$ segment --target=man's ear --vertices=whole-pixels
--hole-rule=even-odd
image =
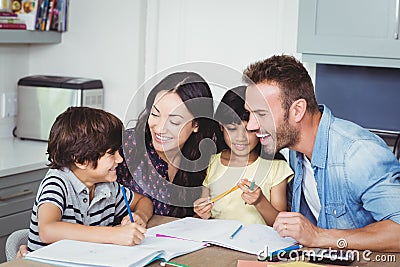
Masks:
[[[306,112],[307,108],[307,103],[305,99],[299,99],[295,101],[294,101],[291,106],[290,109],[290,115],[296,123],[300,122],[303,118]]]

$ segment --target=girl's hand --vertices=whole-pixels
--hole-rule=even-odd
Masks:
[[[114,237],[114,244],[129,246],[140,244],[144,238],[144,234],[145,234],[147,230],[142,226],[136,223],[131,223],[130,221],[122,226],[122,222],[120,226],[121,227],[115,227],[111,228],[115,230]],[[129,221],[129,216],[128,219]]]
[[[246,179],[242,179],[238,184],[239,187],[243,192],[241,196],[244,201],[248,204],[253,205],[255,205],[260,202],[262,198],[265,198],[260,188],[256,185],[254,185],[253,190],[250,190],[251,184],[252,182]]]
[[[200,218],[205,219],[209,219],[211,216],[211,210],[213,206],[213,203],[211,202],[209,197],[205,197],[207,198],[201,198],[197,199],[194,203],[194,211]]]

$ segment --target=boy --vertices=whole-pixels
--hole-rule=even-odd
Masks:
[[[125,218],[120,226],[112,227],[119,218],[127,212],[120,186],[116,181],[116,166],[123,161],[118,151],[122,142],[122,132],[123,124],[117,117],[103,110],[85,107],[70,107],[56,118],[50,132],[47,152],[49,156],[50,169],[42,181],[38,191],[32,212],[28,242],[28,251],[33,251],[53,242],[63,239],[68,239],[100,243],[109,243],[123,245],[133,245],[141,243],[146,231],[145,227],[153,212],[152,202],[148,198],[127,189],[126,194],[133,214],[134,224]]]

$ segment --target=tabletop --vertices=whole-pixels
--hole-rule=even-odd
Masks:
[[[173,261],[175,262],[193,267],[200,266],[237,266],[238,260],[244,260],[257,261],[257,256],[228,249],[216,246],[212,246],[184,255],[174,258]],[[373,267],[384,266],[399,266],[400,260],[400,253],[381,253],[375,252],[371,253],[360,251],[357,256],[359,256],[359,259],[353,262],[350,266],[369,266]],[[16,260],[0,264],[0,267],[40,267],[53,266],[50,265],[23,259],[18,259]],[[154,215],[148,223],[148,227],[151,227],[169,222],[178,219],[178,218]],[[151,267],[160,266],[160,262],[156,261],[149,265]]]

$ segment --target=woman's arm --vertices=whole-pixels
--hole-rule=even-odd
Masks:
[[[153,214],[153,204],[151,200],[147,197],[139,193],[134,193],[134,200],[131,204],[130,207],[133,212],[133,216],[136,222],[145,227],[146,227],[148,221],[149,221]]]

